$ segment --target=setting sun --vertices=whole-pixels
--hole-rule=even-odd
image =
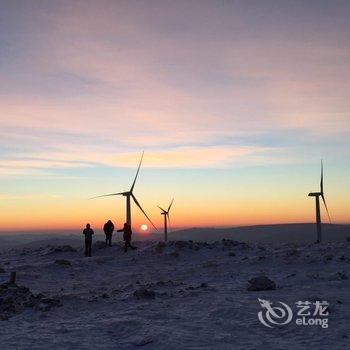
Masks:
[[[141,230],[144,231],[148,230],[148,226],[146,224],[142,224],[140,227]]]

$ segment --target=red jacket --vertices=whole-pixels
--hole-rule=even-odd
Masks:
[[[130,241],[131,239],[132,234],[132,230],[130,225],[124,225],[123,229],[118,230],[117,232],[123,232],[123,237],[124,241]]]

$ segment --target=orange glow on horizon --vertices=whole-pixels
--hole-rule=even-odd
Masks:
[[[171,217],[171,223],[172,229],[188,227],[205,227],[238,226],[287,223],[302,223],[315,221],[314,202],[306,199],[303,203],[291,202],[278,202],[274,201],[269,203],[245,200],[238,203],[231,203],[224,201],[213,204],[203,203],[195,205],[186,201],[181,203],[179,198],[172,210]],[[125,220],[123,202],[117,204],[113,202],[93,204],[84,202],[82,203],[73,203],[69,205],[53,203],[43,206],[39,203],[28,208],[24,205],[14,205],[6,210],[1,210],[0,216],[1,224],[0,231],[31,230],[48,230],[81,229],[88,222],[96,229],[101,228],[108,219],[112,220],[117,228],[121,228]],[[348,211],[341,207],[331,206],[332,223],[349,223]],[[159,230],[163,229],[163,218],[155,206],[144,205],[146,211]],[[145,217],[133,206],[132,216],[133,230],[139,230],[145,223]],[[152,232],[153,228],[149,224],[147,228],[141,232]],[[325,212],[322,212],[322,219],[326,224],[327,220]]]

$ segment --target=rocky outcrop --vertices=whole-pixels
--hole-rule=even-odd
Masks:
[[[260,291],[275,290],[276,288],[276,283],[267,277],[265,276],[259,276],[253,278],[248,281],[249,284],[247,288],[248,291]]]
[[[37,310],[46,311],[50,310],[53,307],[57,307],[62,305],[58,299],[50,298],[42,294],[34,295],[28,288],[23,286],[19,286],[14,283],[5,283],[0,286],[0,320],[6,320],[12,316],[22,311],[26,308],[33,308]]]
[[[57,265],[65,267],[70,267],[73,265],[70,262],[70,261],[62,259],[58,259],[53,262]]]
[[[53,251],[56,252],[77,252],[77,249],[76,249],[69,245],[62,245],[64,246],[59,246],[54,248]]]
[[[142,287],[134,291],[133,295],[138,299],[154,299],[155,297],[155,292],[151,289],[146,288]]]

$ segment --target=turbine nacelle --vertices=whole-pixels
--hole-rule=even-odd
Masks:
[[[161,215],[168,215],[169,214],[168,211],[167,211],[159,206],[158,207],[161,211]]]
[[[322,193],[320,192],[312,192],[308,194],[308,196],[313,197],[322,196]]]
[[[165,215],[169,216],[169,212],[172,206],[174,199],[175,198],[173,198],[169,205],[168,209],[166,210],[159,206],[158,207],[161,211],[161,215]]]

